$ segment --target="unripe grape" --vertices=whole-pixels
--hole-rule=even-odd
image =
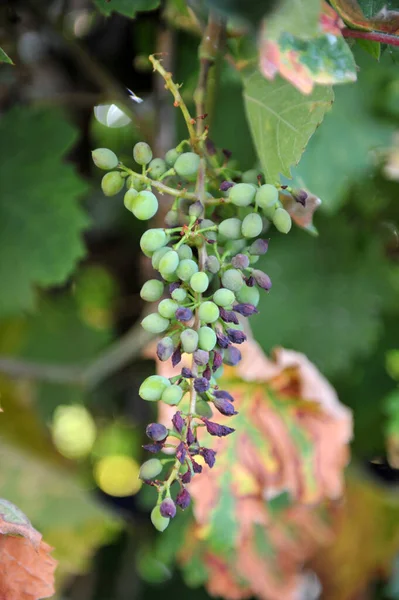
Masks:
[[[166,253],[170,251],[170,247],[165,246],[161,248],[160,248],[153,253],[151,262],[154,269],[157,270],[159,269],[159,264],[161,259]]]
[[[135,197],[131,197],[130,208],[127,206],[138,220],[148,220],[153,217],[156,213],[158,209],[158,201],[155,195],[151,191],[145,190],[138,193]],[[133,191],[129,190],[125,196]]]
[[[152,423],[147,426],[146,431],[146,435],[151,439],[154,441],[160,441],[165,440],[165,439],[168,435],[168,430],[163,424],[157,423]]]
[[[166,404],[174,406],[178,404],[181,400],[183,396],[183,391],[180,386],[175,384],[165,389],[162,394],[161,400]]]
[[[198,267],[197,263],[193,260],[189,259],[184,259],[180,261],[180,262],[177,268],[176,272],[178,276],[181,280],[186,281],[190,280],[194,273],[198,272]]]
[[[173,283],[178,282],[179,279],[176,273],[168,274],[164,273],[163,274],[161,270],[160,272],[165,281],[169,283]]]
[[[134,145],[133,151],[133,156],[136,163],[140,165],[147,165],[151,161],[153,156],[152,151],[150,147],[147,143],[143,142],[139,142]]]
[[[258,184],[258,171],[254,169],[250,169],[252,170],[245,171],[242,175],[242,182],[245,183],[252,184],[257,186]]]
[[[190,152],[186,152],[179,156],[174,164],[174,168],[177,174],[182,177],[190,181],[194,181],[196,177],[198,170],[200,161],[200,157],[196,153]]]
[[[165,160],[167,164],[169,167],[173,167],[178,157],[180,156],[181,152],[180,152],[176,150],[178,149],[175,148],[168,150],[165,155]]]
[[[101,183],[101,187],[104,194],[109,197],[116,195],[120,192],[124,185],[124,180],[119,172],[115,171],[112,171],[103,176]]]
[[[207,257],[205,266],[206,270],[210,272],[211,274],[215,274],[219,272],[220,268],[220,264],[217,258],[215,258],[217,257],[212,255]]]
[[[191,205],[188,212],[189,216],[200,217],[203,211],[203,206],[201,202],[200,201],[196,201],[191,204]]]
[[[265,240],[259,239],[254,242],[253,242],[249,248],[249,250],[250,254],[260,256],[260,255],[264,255],[268,250],[268,244],[269,246],[268,240]]]
[[[262,219],[260,215],[256,213],[251,213],[245,217],[242,223],[242,229],[241,227],[242,235],[246,238],[253,238],[258,236],[261,232],[263,228],[263,224]]]
[[[145,231],[140,240],[140,245],[141,249],[146,256],[151,256],[151,254],[160,248],[166,245],[167,241],[167,236],[163,229],[150,229]]]
[[[180,339],[184,352],[192,354],[197,348],[198,344],[198,334],[195,330],[191,329],[186,329],[180,334]]]
[[[164,299],[159,303],[158,307],[158,311],[161,316],[165,318],[170,319],[174,318],[176,310],[178,309],[179,305],[174,301],[170,299]]]
[[[149,480],[154,478],[161,473],[162,469],[162,464],[159,459],[153,458],[144,462],[141,467],[139,474],[139,478],[143,480]]]
[[[224,307],[231,306],[235,300],[235,296],[233,292],[229,289],[221,288],[214,293],[213,297],[213,301],[218,305],[222,307]]]
[[[241,229],[242,223],[240,219],[236,218],[230,218],[226,219],[220,223],[218,228],[219,234],[223,235],[225,238],[235,240],[241,238]]]
[[[167,168],[166,164],[164,160],[160,158],[154,158],[149,164],[149,168],[150,170],[149,175],[152,179],[156,179],[155,180],[159,178],[166,172]]]
[[[151,514],[151,519],[152,523],[156,529],[160,532],[163,532],[168,526],[170,522],[170,519],[162,516],[160,510],[159,506],[155,506],[152,511]]]
[[[182,244],[177,250],[180,260],[187,259],[191,259],[193,255],[192,249],[186,244]]]
[[[291,218],[289,214],[286,210],[282,208],[278,208],[275,212],[273,216],[273,223],[278,230],[279,231],[286,234],[290,231],[292,224]]]
[[[162,276],[168,275],[172,275],[176,270],[179,264],[179,257],[177,252],[173,250],[168,251],[170,252],[165,253],[160,260],[159,265],[159,270]]]
[[[127,209],[132,212],[133,206],[133,202],[138,195],[137,189],[131,188],[129,189],[128,189],[124,196],[124,204]]]
[[[180,303],[184,302],[187,296],[187,291],[182,288],[178,288],[172,291],[171,297],[176,301]]]
[[[219,308],[215,303],[210,301],[206,301],[201,304],[198,310],[199,319],[207,323],[212,323],[216,321],[219,317]],[[206,348],[201,348],[204,349]]]
[[[144,283],[140,291],[140,295],[142,299],[148,302],[154,302],[158,300],[162,297],[164,290],[164,286],[161,281],[155,279],[151,279]]]
[[[229,269],[223,273],[221,280],[224,287],[234,292],[238,292],[244,283],[242,275],[240,271],[236,269]]]
[[[229,189],[229,198],[231,202],[237,206],[247,206],[251,204],[255,198],[256,190],[255,186],[251,184],[247,183],[240,183]]]
[[[170,387],[171,385],[170,381],[166,378],[158,375],[154,375],[146,378],[142,383],[139,389],[139,396],[143,399],[147,401],[156,401],[160,400],[163,393],[165,389]]]
[[[158,342],[157,347],[156,353],[159,360],[164,361],[168,360],[172,355],[175,349],[175,345],[171,337],[164,337]]]
[[[190,279],[190,285],[194,292],[201,293],[205,292],[209,285],[209,279],[205,272],[198,272],[194,274],[193,274],[191,278]]]
[[[203,219],[200,224],[200,230],[215,226],[215,224],[212,220],[208,219]],[[216,231],[208,231],[203,234],[207,240],[214,241],[216,241],[217,237],[217,235]]]
[[[259,260],[260,257],[255,255],[256,256],[250,256],[250,265],[256,264]]]
[[[247,285],[243,285],[237,293],[237,300],[239,303],[250,304],[256,307],[259,303],[260,295],[259,290],[255,287],[248,287]]]
[[[98,148],[92,152],[92,158],[95,165],[99,168],[103,170],[110,170],[115,168],[118,164],[118,158],[114,152],[106,148]]]
[[[179,215],[178,211],[174,210],[171,210],[166,213],[164,221],[169,227],[175,227],[180,224],[179,223]]]
[[[146,184],[134,175],[131,175],[127,177],[126,182],[126,187],[129,189],[135,188],[134,189],[139,192],[144,190],[145,188],[146,190]]]
[[[196,413],[201,416],[208,418],[211,418],[213,415],[212,409],[209,403],[205,401],[200,398],[197,398],[196,405]]]
[[[270,184],[265,184],[257,189],[255,200],[256,204],[264,210],[268,209],[277,204],[279,198],[278,191],[276,187]]]
[[[157,313],[151,313],[144,318],[141,322],[142,327],[148,332],[156,334],[164,332],[169,326],[169,320],[163,317]]]
[[[199,345],[200,349],[205,350],[209,352],[212,351],[216,344],[217,340],[215,332],[210,327],[206,326],[201,326],[198,332],[199,336]]]

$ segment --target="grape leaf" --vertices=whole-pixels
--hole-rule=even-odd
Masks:
[[[262,18],[273,10],[277,6],[281,4],[282,0],[262,0],[262,2],[242,2],[242,0],[206,0],[207,4],[212,8],[213,8],[227,16],[233,16],[250,22],[257,25]]]
[[[282,33],[286,33],[294,35],[299,38],[304,39],[313,37],[318,31],[318,23],[322,7],[321,0],[298,0],[293,3],[291,0],[281,0],[276,9],[265,22],[265,28],[268,35],[276,40]]]
[[[351,26],[355,28],[369,30],[376,30],[394,34],[399,32],[399,15],[398,6],[396,0],[331,0],[331,3],[343,19]]]
[[[42,537],[38,531],[34,529],[26,515],[17,507],[6,499],[0,499],[0,535],[19,535],[25,537],[34,547],[38,548]]]
[[[271,237],[268,254],[258,263],[260,268],[268,273],[274,283],[270,294],[262,294],[258,314],[251,318],[253,330],[258,341],[266,351],[278,344],[306,353],[325,374],[330,375],[350,369],[355,358],[372,352],[381,330],[381,314],[388,297],[387,266],[378,241],[371,236],[366,240],[341,218],[321,221],[319,216],[318,223],[320,238],[305,237],[299,232],[291,232],[287,238],[275,235]],[[312,273],[312,278],[307,277],[305,273]],[[372,273],[372,286],[370,282],[370,273]]]
[[[322,199],[324,209],[332,213],[338,210],[345,198],[348,188],[353,181],[367,174],[374,162],[373,151],[388,147],[397,124],[380,116],[375,110],[375,102],[382,89],[385,89],[387,81],[393,78],[397,68],[392,65],[389,56],[384,56],[378,65],[369,55],[362,53],[357,56],[357,61],[360,67],[357,84],[353,85],[349,84],[335,88],[335,101],[331,112],[327,114],[322,126],[316,132],[305,151],[300,164],[294,171],[295,177],[306,187]]]
[[[2,48],[0,46],[0,63],[14,64],[10,57],[6,54]]]
[[[399,550],[399,502],[397,494],[367,479],[364,474],[352,472],[348,473],[346,500],[337,515],[335,527],[336,537],[333,543],[323,550],[323,554],[316,554],[311,565],[315,570],[323,585],[323,595],[334,600],[349,600],[362,597],[370,582],[390,572],[393,559]]]
[[[97,7],[104,15],[109,15],[113,12],[117,12],[128,17],[135,18],[138,12],[145,12],[154,10],[160,6],[160,0],[94,0]]]
[[[62,158],[76,140],[77,132],[59,113],[47,110],[24,108],[10,110],[0,121],[0,278],[8,283],[0,291],[0,312],[2,316],[33,308],[34,301],[33,285],[47,286],[62,283],[71,272],[77,262],[84,254],[84,246],[81,237],[82,230],[88,225],[88,220],[78,202],[78,197],[87,191],[87,186],[75,173],[71,166],[63,163]]]
[[[343,38],[337,21],[336,14],[327,4],[320,19],[320,27],[310,39],[304,39],[298,34],[292,34],[284,30],[276,37],[270,34],[268,28],[269,24],[266,22],[261,34],[260,49],[260,70],[267,79],[272,80],[278,72],[303,93],[308,95],[312,90],[315,83],[326,85],[337,83],[343,83],[356,80],[356,65],[351,51]]]
[[[274,184],[279,181],[280,174],[291,177],[290,168],[298,162],[310,138],[323,119],[326,112],[330,109],[333,98],[332,88],[328,86],[318,87],[306,98],[290,84],[278,77],[272,82],[266,81],[260,72],[256,71],[244,79],[244,96],[247,116],[258,155],[267,181]]]
[[[219,415],[211,419],[235,427],[235,433],[223,439],[200,434],[200,443],[217,451],[216,465],[211,469],[205,466],[200,478],[194,478],[189,487],[192,496],[195,521],[189,529],[178,557],[184,572],[188,577],[192,566],[200,564],[208,576],[205,583],[210,595],[235,598],[254,596],[269,600],[293,599],[301,582],[301,564],[317,547],[330,539],[331,532],[315,508],[327,499],[336,499],[342,492],[342,470],[348,458],[348,443],[351,436],[351,420],[349,411],[340,404],[333,389],[304,355],[280,349],[276,353],[273,361],[266,358],[254,341],[242,345],[243,361],[235,368],[227,368],[219,384],[221,388],[229,390],[235,398],[239,414],[231,419]],[[160,420],[170,425],[171,407],[160,406]],[[169,376],[174,374],[167,364],[159,363],[158,373]]]

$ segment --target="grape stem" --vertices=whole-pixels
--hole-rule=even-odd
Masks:
[[[172,74],[166,70],[158,59],[156,59],[154,55],[150,55],[149,59],[155,71],[157,71],[163,78],[165,82],[165,86],[173,95],[175,102],[174,101],[175,106],[179,107],[185,120],[189,134],[191,147],[199,153],[199,141],[194,127],[195,121],[191,116],[187,107],[180,93],[179,88],[180,86],[174,83],[172,78]]]
[[[178,190],[168,186],[156,180],[153,180],[147,176],[136,172],[120,163],[119,168],[124,171],[141,181],[157,189],[160,193],[165,194],[179,198],[183,198],[194,201],[198,200],[198,196],[196,194],[189,192],[184,188],[182,190]]]

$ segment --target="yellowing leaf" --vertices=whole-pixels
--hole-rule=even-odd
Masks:
[[[350,26],[358,29],[371,30],[376,30],[394,34],[399,32],[399,11],[390,9],[397,9],[397,2],[394,0],[389,0],[385,2],[380,11],[366,16],[365,11],[369,12],[370,0],[335,0],[331,0],[331,3],[340,15]]]

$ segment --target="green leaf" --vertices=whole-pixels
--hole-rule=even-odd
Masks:
[[[270,13],[273,9],[281,4],[282,0],[268,0],[245,2],[241,0],[206,0],[206,3],[212,8],[222,12],[224,14],[229,17],[235,17],[251,23],[257,25],[264,16]]]
[[[14,64],[10,57],[6,54],[2,48],[0,46],[0,63]]]
[[[285,237],[274,235],[271,240],[268,255],[257,264],[271,276],[273,287],[269,294],[262,294],[259,308],[259,315],[254,315],[251,320],[255,337],[266,352],[276,346],[282,346],[303,352],[328,376],[349,370],[357,357],[366,356],[372,352],[379,337],[381,329],[382,311],[387,297],[386,264],[377,239],[371,237],[364,239],[342,218],[321,221],[319,216],[317,224],[320,234],[319,238],[305,237],[298,230]]]
[[[374,40],[361,39],[357,39],[356,41],[358,45],[359,46],[365,51],[372,56],[378,61],[380,60],[381,52],[381,46],[380,42],[372,41]]]
[[[318,27],[321,10],[321,0],[297,0],[293,3],[292,0],[282,0],[275,11],[265,23],[266,34],[271,38],[277,39],[283,33],[292,34],[299,38],[304,39],[313,37],[318,31]]]
[[[34,308],[34,285],[47,286],[63,283],[85,252],[81,231],[88,225],[87,216],[79,205],[78,198],[87,191],[87,186],[76,174],[71,166],[63,162],[63,158],[76,140],[77,132],[59,113],[52,111],[19,108],[9,111],[0,121],[0,279],[7,282],[0,291],[0,315],[5,316]]]
[[[295,171],[295,178],[323,200],[322,208],[332,213],[339,209],[352,182],[367,175],[375,162],[373,151],[388,148],[396,125],[384,119],[375,111],[375,103],[381,92],[396,70],[396,66],[389,63],[389,57],[384,57],[379,65],[369,56],[364,54],[358,57],[360,68],[357,83],[336,88],[333,110],[327,115],[323,124],[311,139],[299,166]]]
[[[305,97],[290,84],[278,77],[272,82],[266,81],[259,72],[255,72],[244,81],[244,94],[247,116],[255,145],[267,182],[274,183],[279,181],[280,174],[291,177],[290,169],[293,165],[297,164],[310,138],[331,106],[333,95],[332,89],[328,86],[316,88],[309,96]]]
[[[154,10],[160,6],[160,0],[94,0],[97,7],[104,15],[109,15],[113,12],[117,12],[128,17],[135,18],[138,12],[145,12]]]

